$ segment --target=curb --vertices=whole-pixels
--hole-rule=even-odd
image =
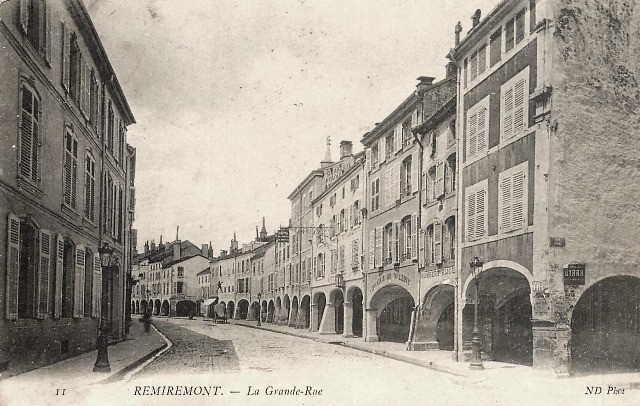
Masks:
[[[435,363],[431,361],[425,361],[417,360],[413,358],[387,352],[388,351],[373,349],[358,345],[341,341],[338,344],[345,347],[392,359],[428,369],[434,370],[440,372],[459,377],[468,378],[468,376],[459,372]],[[238,323],[232,323],[235,325],[277,333],[287,335],[303,338],[318,342],[329,344],[328,342],[318,338],[312,337],[302,334],[296,334],[295,332],[283,331],[262,327]]]

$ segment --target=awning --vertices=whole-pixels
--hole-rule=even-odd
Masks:
[[[217,298],[212,298],[214,299],[207,299],[201,304],[204,306],[208,306],[212,304],[217,301]]]

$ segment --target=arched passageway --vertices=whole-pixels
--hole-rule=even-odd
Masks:
[[[260,304],[256,301],[251,304],[248,315],[247,320],[252,321],[257,321],[260,313]]]
[[[334,307],[334,330],[336,334],[342,334],[344,331],[344,296],[342,290],[338,289],[333,291],[330,295],[331,301]]]
[[[311,311],[310,304],[310,297],[306,294],[302,299],[300,305],[300,315],[301,319],[299,325],[300,328],[310,328],[310,320],[311,316],[310,311]]]
[[[246,299],[241,299],[238,303],[236,314],[235,318],[238,319],[242,320],[246,320],[248,316],[249,308],[249,303]]]
[[[294,295],[291,305],[291,311],[288,326],[295,327],[297,322],[298,316],[298,297]]]
[[[275,303],[275,313],[274,322],[276,323],[280,323],[282,319],[282,301],[280,297],[277,297]]]
[[[316,305],[316,311],[317,315],[314,321],[316,330],[319,330],[323,318],[326,305],[326,297],[324,293],[320,292],[314,296],[314,301]]]
[[[162,303],[161,314],[161,315],[165,316],[169,316],[170,312],[170,305],[168,301],[166,300]]]
[[[235,315],[235,304],[233,301],[229,301],[227,304],[226,311],[227,317],[231,319],[233,319]]]
[[[356,337],[362,337],[363,333],[363,294],[361,290],[357,287],[349,290],[349,301],[351,304],[352,309],[351,311],[352,315],[351,320],[351,334]],[[349,320],[346,321],[349,323]]]
[[[613,276],[597,282],[587,289],[580,297],[572,313],[571,326],[572,333],[571,340],[571,373],[586,374],[596,372],[623,372],[640,370],[640,278],[629,276]]]
[[[259,319],[263,322],[266,322],[267,318],[268,309],[268,305],[266,300],[263,300],[261,306],[261,319]]]
[[[275,306],[275,302],[274,304],[273,300],[270,300],[268,304],[267,311],[267,316],[265,321],[269,323],[272,323],[274,320]]]
[[[187,317],[191,315],[196,313],[196,302],[189,300],[181,300],[176,303],[176,317]]]
[[[533,357],[532,312],[529,282],[523,274],[513,269],[504,267],[496,267],[481,271],[479,277],[479,285],[478,325],[483,357],[497,361],[527,365],[532,365]],[[470,352],[473,327],[475,292],[475,282],[471,279],[466,290],[466,304],[463,310],[463,333],[462,338],[468,355]]]
[[[375,292],[370,301],[370,307],[375,310],[375,313],[368,314],[368,335],[367,340],[372,341],[377,341],[406,342],[409,337],[411,318],[412,312],[415,305],[413,297],[404,287],[393,284],[389,284]],[[375,321],[371,315],[376,315]]]
[[[291,305],[289,296],[285,294],[283,302],[282,321],[283,324],[288,324],[290,316],[290,307]]]
[[[159,299],[156,299],[154,303],[154,315],[160,315],[161,309],[161,303]]]
[[[147,301],[146,300],[142,300],[140,303],[140,306],[141,314],[146,314],[148,311],[147,305]]]
[[[136,308],[135,313],[138,314],[140,313],[140,302],[138,301],[136,301]]]
[[[454,286],[446,284],[442,284],[436,286],[429,290],[426,294],[419,313],[413,340],[421,349],[429,349],[454,350],[454,315],[455,309],[454,305],[455,295],[455,290]]]

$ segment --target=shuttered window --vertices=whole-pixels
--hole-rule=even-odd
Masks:
[[[351,266],[352,270],[357,271],[359,268],[360,257],[359,240],[356,239],[352,241],[351,252]]]
[[[479,156],[486,154],[488,142],[489,116],[489,95],[486,98],[479,102],[467,111],[467,119],[466,156],[467,160]]]
[[[51,17],[50,15],[51,11],[45,0],[20,0],[20,26],[27,39],[35,51],[40,55],[49,63],[51,59],[51,38],[50,27]]]
[[[501,233],[517,230],[527,226],[528,221],[527,210],[528,203],[527,199],[528,195],[527,190],[527,178],[528,162],[522,163],[499,174],[499,206],[498,210],[499,214],[499,229]]]
[[[528,103],[529,91],[528,87],[529,69],[528,67],[515,76],[501,87],[501,112],[502,122],[501,141],[505,141],[523,134],[528,125]]]
[[[378,229],[374,229],[369,231],[369,253],[368,257],[369,263],[369,270],[371,270],[375,269],[376,263],[375,259],[376,255],[375,252],[377,251],[375,250],[376,244],[376,230]]]
[[[75,249],[75,267],[73,285],[73,318],[80,318],[84,316],[84,290],[85,268],[85,249],[83,245],[78,245]]]
[[[39,262],[37,283],[38,287],[37,312],[37,317],[41,319],[46,318],[49,312],[49,290],[52,250],[52,234],[47,230],[42,229],[39,233]]]
[[[65,247],[64,238],[58,234],[56,238],[56,249],[55,256],[56,260],[55,265],[55,279],[54,302],[54,317],[59,319],[62,315],[63,299],[63,289],[64,267],[64,251]]]
[[[65,152],[65,158],[63,172],[63,200],[66,205],[72,208],[76,208],[77,175],[78,140],[68,131],[65,134],[64,142]]]
[[[426,237],[424,228],[419,231],[418,239],[419,249],[418,261],[419,263],[419,268],[423,268],[425,265],[426,256],[425,245],[426,240],[425,242]]]
[[[19,159],[19,175],[24,178],[34,182],[39,181],[39,155],[41,139],[39,123],[40,115],[40,101],[33,89],[23,84],[21,92],[20,138]]]
[[[442,247],[443,246],[442,242],[443,238],[442,227],[442,223],[437,221],[434,225],[433,241],[434,259],[436,264],[440,264],[443,262]]]
[[[465,233],[467,242],[479,239],[487,235],[487,179],[466,189],[465,196],[466,233]]]
[[[7,261],[6,270],[7,268],[6,292],[5,317],[10,320],[16,320],[18,317],[18,291],[20,263],[20,219],[11,212],[8,216],[7,239],[7,253],[6,257]]]
[[[95,219],[95,161],[88,151],[85,158],[85,207],[84,209],[85,217],[93,222]]]

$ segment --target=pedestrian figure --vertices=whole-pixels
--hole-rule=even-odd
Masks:
[[[189,316],[189,320],[193,320],[194,316],[194,314],[195,314],[193,309],[191,309],[188,316]]]

